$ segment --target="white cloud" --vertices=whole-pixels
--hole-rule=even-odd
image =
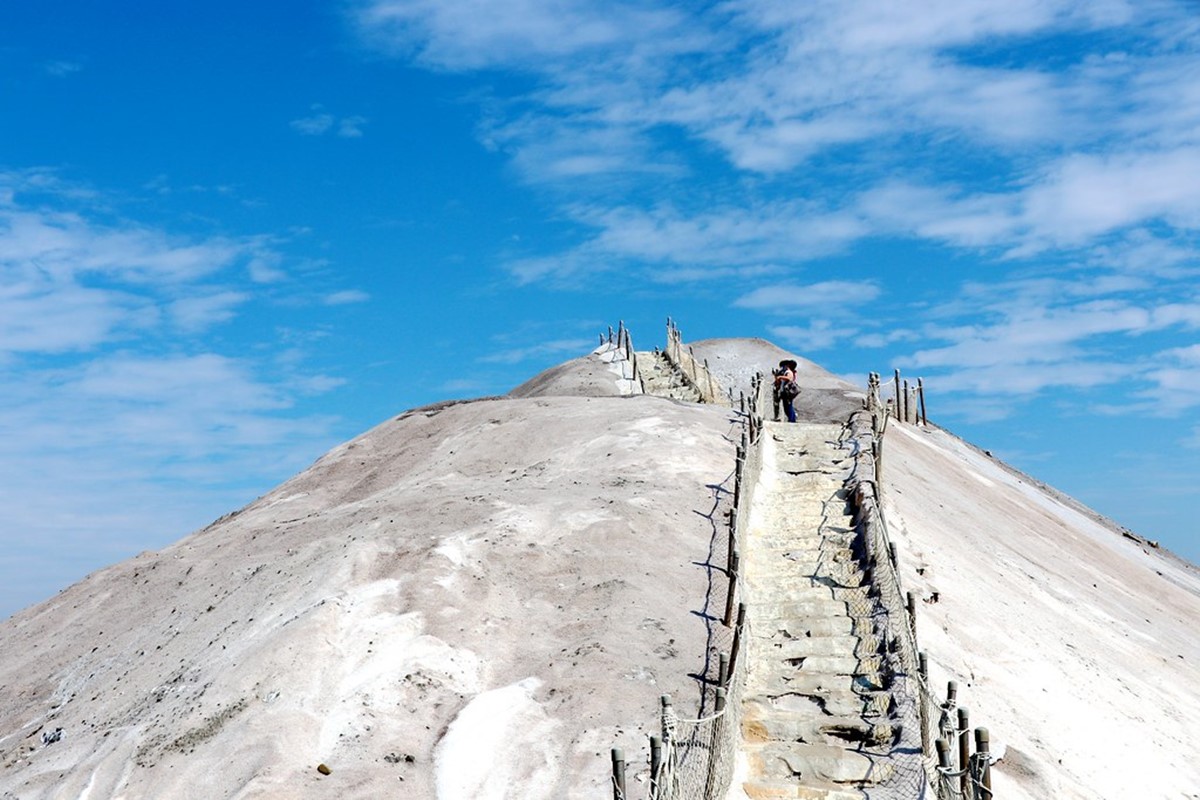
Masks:
[[[234,318],[238,306],[248,301],[251,297],[244,292],[230,291],[218,291],[210,294],[202,294],[178,299],[170,303],[169,308],[172,318],[179,327],[191,332],[203,330],[213,325],[229,321]]]
[[[339,117],[326,111],[321,104],[314,104],[311,108],[313,113],[308,116],[289,121],[290,127],[302,135],[311,136],[322,136],[333,131],[339,138],[361,138],[363,134],[363,127],[369,121],[366,117],[359,115]]]
[[[1200,227],[1200,183],[1193,178],[1200,173],[1200,147],[1188,147],[1168,151],[1116,153],[1104,156],[1071,155],[1054,164],[1042,180],[1024,192],[1021,203],[1023,222],[1038,240],[1067,244],[1079,244],[1114,230],[1148,222],[1162,221],[1176,228],[1193,229]]]
[[[800,353],[805,353],[829,349],[839,342],[854,337],[858,331],[827,319],[814,319],[806,326],[787,325],[769,327],[770,333]]]
[[[861,305],[877,298],[882,291],[873,281],[825,281],[808,285],[787,284],[762,286],[734,300],[733,306],[782,313],[796,311],[818,311],[825,314],[842,315]]]
[[[305,372],[302,358],[283,364],[216,352],[201,334],[250,310],[270,313],[257,280],[283,280],[283,258],[271,237],[189,237],[122,218],[118,200],[66,182],[50,171],[0,172],[0,502],[0,529],[20,535],[23,542],[51,536],[68,536],[71,550],[88,553],[87,559],[55,573],[60,582],[155,542],[166,542],[259,492],[263,486],[304,465],[330,441],[331,419],[298,411],[296,397],[336,389],[341,378]],[[45,570],[45,558],[24,545],[19,550]],[[274,284],[270,300],[286,300],[281,287]],[[258,318],[259,330],[272,331],[269,319]]]
[[[340,119],[338,123],[338,128],[337,135],[343,138],[359,138],[363,136],[362,128],[368,121],[366,117],[356,115]]]
[[[585,0],[462,0],[451,4],[433,0],[376,0],[359,4],[355,18],[363,34],[378,47],[399,54],[411,54],[427,65],[453,69],[474,69],[501,66],[539,70],[558,60],[607,54],[612,49],[636,50],[646,46],[675,51],[689,45],[681,13],[666,7],[653,8],[652,4],[615,1],[602,4]]]
[[[369,300],[370,296],[367,292],[360,290],[343,290],[328,294],[323,300],[323,304],[331,306],[353,304],[365,302]]]
[[[514,364],[538,358],[563,354],[577,355],[582,352],[586,352],[595,344],[594,340],[587,338],[570,338],[539,342],[535,344],[493,351],[482,356],[478,360],[483,363]]]
[[[82,64],[74,61],[59,60],[46,63],[45,68],[47,73],[55,77],[66,77],[81,71],[83,68]]]
[[[295,130],[304,135],[317,136],[324,134],[332,128],[335,122],[334,116],[323,112],[292,120],[289,124]]]

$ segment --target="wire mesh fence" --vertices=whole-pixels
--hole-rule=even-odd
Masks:
[[[902,589],[894,548],[879,502],[878,484],[880,444],[891,408],[867,400],[867,409],[852,416],[845,426],[842,443],[853,463],[844,491],[855,512],[855,557],[863,578],[833,587],[834,598],[844,602],[862,646],[860,657],[874,663],[880,686],[860,685],[865,695],[885,689],[889,702],[868,707],[864,715],[880,734],[859,749],[873,764],[862,791],[871,800],[935,797],[939,800],[992,800],[987,730],[976,728],[973,754],[965,710],[957,709],[953,689],[944,700],[931,688],[917,642],[914,597]],[[771,402],[770,387],[760,374],[753,379],[751,395],[741,398],[739,413],[744,429],[738,456],[728,534],[723,548],[715,536],[708,563],[727,562],[724,624],[712,629],[699,713],[693,718],[679,716],[668,697],[662,700],[660,734],[651,740],[651,771],[646,800],[714,800],[725,797],[732,782],[741,741],[742,697],[749,660],[745,652],[750,632],[740,600],[743,588],[737,567],[754,492],[762,466],[763,412]],[[623,781],[619,789],[614,778],[614,800],[628,800]],[[877,378],[871,392],[878,399]]]

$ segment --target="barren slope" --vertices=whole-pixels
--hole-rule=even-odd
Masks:
[[[994,770],[996,797],[1005,800],[1171,798],[1200,798],[1200,769],[1193,750],[1200,731],[1200,576],[1195,567],[1131,538],[945,432],[893,424],[887,431],[883,471],[884,498],[906,583],[919,591],[918,637],[929,655],[935,686],[958,680],[961,704],[970,709],[973,726],[986,726],[1003,757]]]
[[[703,669],[707,630],[703,611],[715,496],[734,465],[729,411],[644,397],[545,397],[481,401],[409,412],[332,451],[304,472],[241,511],[167,548],[103,570],[0,626],[0,796],[21,798],[502,797],[516,784],[525,798],[596,797],[607,780],[607,748],[622,744],[633,756],[646,742],[637,725],[651,723],[659,693],[673,692],[684,709],[695,702],[697,684],[686,674]],[[63,741],[42,746],[40,735],[60,726]]]

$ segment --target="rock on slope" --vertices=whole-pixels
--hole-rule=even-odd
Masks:
[[[694,705],[698,692],[693,674],[705,670],[709,570],[704,566],[732,468],[737,426],[728,409],[685,405],[650,397],[540,396],[535,386],[531,397],[495,399],[412,410],[331,451],[307,470],[242,510],[166,548],[105,569],[0,625],[0,797],[13,798],[499,798],[521,785],[523,798],[595,798],[605,791],[609,747],[640,750],[661,692],[674,693],[682,710]],[[584,360],[586,379],[604,394],[603,376]],[[58,728],[63,740],[43,746],[41,736]]]

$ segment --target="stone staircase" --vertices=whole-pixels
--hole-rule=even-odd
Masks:
[[[701,395],[687,380],[682,372],[661,351],[643,352],[637,352],[639,369],[647,394],[689,402],[702,402]]]
[[[883,672],[881,641],[874,631],[869,588],[852,549],[855,535],[843,484],[851,466],[849,451],[839,449],[840,425],[767,423],[763,436],[763,470],[751,515],[742,558],[749,639],[746,685],[742,701],[742,763],[731,797],[859,800],[890,777],[893,768],[886,755],[901,733],[888,715],[892,703]]]

